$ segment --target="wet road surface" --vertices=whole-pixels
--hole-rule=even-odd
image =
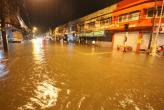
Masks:
[[[64,45],[44,42],[40,39],[35,39],[35,40],[18,44],[14,44],[10,45],[10,50],[8,54],[5,54],[0,50],[0,61],[4,60],[0,64],[0,110],[164,110],[164,59],[155,57],[147,56],[143,54],[137,55],[130,53],[113,52],[109,49],[105,49],[85,46],[76,46],[72,44],[68,45]]]

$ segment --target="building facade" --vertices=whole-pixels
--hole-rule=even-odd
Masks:
[[[151,42],[150,42],[152,38],[156,32],[157,27],[159,24],[159,19],[161,11],[162,1],[163,0],[156,0],[158,1],[152,0],[122,0],[122,1],[98,11],[91,14],[65,24],[58,27],[54,30],[54,36],[60,35],[59,36],[59,37],[66,34],[75,33],[76,36],[79,37],[80,41],[85,41],[83,42],[89,43],[94,41],[97,45],[107,47],[113,47],[115,50],[119,45],[124,45],[125,37],[126,35],[127,41],[127,45],[131,47],[133,51],[143,50],[147,50],[150,46]],[[160,27],[160,32],[157,45],[159,46],[164,45],[164,13],[163,13],[161,26]]]

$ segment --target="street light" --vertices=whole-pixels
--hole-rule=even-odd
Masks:
[[[33,37],[34,39],[38,31],[38,28],[36,27],[33,27],[32,29]]]
[[[38,31],[37,27],[33,27],[32,32],[35,33]]]

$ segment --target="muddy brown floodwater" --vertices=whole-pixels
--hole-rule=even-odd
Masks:
[[[44,42],[40,39],[36,39],[31,41],[27,41],[21,44],[10,44],[10,50],[8,54],[5,54],[0,50],[0,60],[5,62],[0,63],[0,110],[164,110],[164,59],[162,58],[147,56],[143,54],[137,55],[133,53],[127,53],[115,52],[108,48],[102,48],[83,46],[79,46],[72,44],[67,45]]]

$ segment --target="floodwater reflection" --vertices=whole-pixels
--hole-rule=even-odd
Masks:
[[[36,64],[40,64],[44,63],[44,54],[43,43],[43,39],[41,38],[36,38],[38,39],[33,39],[32,43],[33,45],[33,56],[35,57],[33,57]]]
[[[4,54],[1,50],[0,52],[0,78],[3,78],[6,74],[7,76],[8,71],[6,69],[6,65],[7,59],[4,58]]]
[[[18,108],[18,110],[30,110],[45,109],[55,106],[57,101],[60,89],[56,88],[53,82],[54,81],[49,80],[51,79],[46,79],[48,80],[45,80],[36,84],[36,86],[33,92],[34,92],[33,96],[29,98],[29,100],[26,104],[21,107]]]
[[[3,78],[6,74],[7,76],[8,70],[7,72],[5,68],[7,67],[3,64],[0,64],[0,78]]]

